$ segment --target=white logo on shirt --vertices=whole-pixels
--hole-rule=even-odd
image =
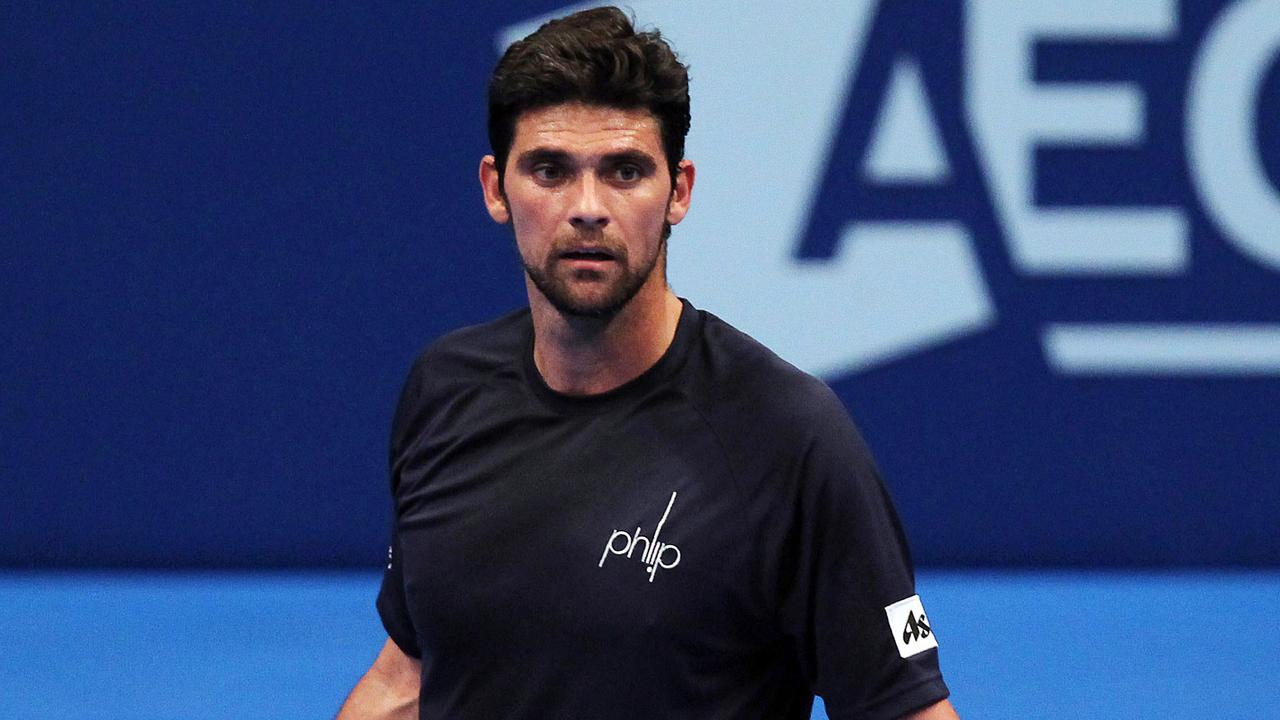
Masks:
[[[908,658],[929,649],[938,648],[938,643],[924,609],[919,595],[912,596],[885,607],[890,629],[902,658]]]
[[[653,582],[658,568],[671,569],[679,564],[681,557],[679,547],[659,542],[660,534],[674,503],[677,493],[673,491],[669,502],[657,526],[652,539],[643,536],[641,527],[637,527],[633,535],[625,531],[614,529],[604,548],[598,567],[602,567],[610,554],[632,557],[637,545],[642,541],[645,545],[640,559],[648,566],[646,571],[649,575],[649,582]],[[623,545],[619,546],[615,542],[619,539],[623,539]]]

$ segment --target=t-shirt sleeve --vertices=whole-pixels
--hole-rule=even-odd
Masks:
[[[393,512],[391,539],[389,543],[386,566],[376,604],[381,620],[389,636],[410,657],[421,658],[421,651],[406,598],[403,569],[404,558],[399,537],[397,512]],[[397,498],[400,490],[399,476],[407,447],[420,428],[423,411],[422,394],[422,369],[425,353],[415,361],[402,389],[392,420],[389,451],[390,484],[393,501]]]
[[[940,672],[936,637],[916,591],[909,550],[897,513],[863,440],[834,395],[813,428],[799,463],[797,498],[791,533],[793,567],[785,584],[781,603],[783,630],[792,639],[815,694],[822,697],[832,720],[898,718],[949,696]]]
[[[402,572],[402,555],[397,533],[393,531],[388,551],[387,562],[376,604],[379,615],[388,635],[404,653],[415,658],[421,658],[421,651],[407,605]]]

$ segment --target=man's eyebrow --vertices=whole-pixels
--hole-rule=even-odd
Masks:
[[[539,163],[546,162],[561,164],[569,164],[573,162],[571,154],[565,151],[546,147],[537,147],[525,151],[519,155],[516,161],[518,167],[528,168]],[[653,172],[657,168],[657,163],[650,153],[637,150],[625,150],[605,154],[602,158],[602,164],[609,165],[616,165],[624,163],[632,163],[639,166],[646,172]]]
[[[605,164],[612,165],[616,165],[624,163],[631,163],[641,167],[645,172],[650,173],[654,172],[657,167],[656,161],[649,153],[636,150],[627,150],[614,153],[609,153],[604,156],[603,160]]]
[[[517,164],[521,167],[527,167],[540,162],[547,162],[566,163],[570,161],[570,156],[567,152],[550,148],[544,148],[541,147],[528,150],[520,154],[517,160]]]

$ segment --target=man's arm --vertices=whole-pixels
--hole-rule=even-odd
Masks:
[[[959,720],[958,715],[947,699],[945,699],[905,717],[903,720]]]
[[[418,720],[418,704],[421,681],[421,662],[405,653],[389,638],[371,667],[353,689],[339,712],[337,720]]]

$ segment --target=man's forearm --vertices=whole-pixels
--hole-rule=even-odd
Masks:
[[[405,692],[404,687],[397,687],[378,674],[371,670],[355,686],[340,709],[337,720],[418,720],[418,695],[416,691],[411,694]]]
[[[349,695],[339,712],[337,720],[417,720],[419,697],[421,686],[421,664],[417,659],[407,656],[389,637],[374,662]]]

